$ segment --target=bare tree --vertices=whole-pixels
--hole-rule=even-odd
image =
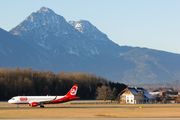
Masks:
[[[138,103],[142,103],[144,100],[144,96],[143,92],[137,92],[139,93],[135,95],[135,98]]]
[[[103,99],[105,101],[108,99],[112,99],[112,92],[109,86],[100,86],[102,87],[98,87],[96,92],[97,96],[96,100],[97,99]]]

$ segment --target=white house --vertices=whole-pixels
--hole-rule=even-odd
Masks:
[[[142,88],[136,87],[128,87],[122,91],[119,95],[120,95],[120,103],[127,103],[131,104],[144,103],[152,103],[153,98],[151,94],[148,93],[148,91]]]

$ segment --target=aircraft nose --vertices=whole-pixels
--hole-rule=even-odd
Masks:
[[[12,101],[10,100],[8,100],[8,103],[12,103]]]

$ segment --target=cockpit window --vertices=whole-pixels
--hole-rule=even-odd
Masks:
[[[15,98],[10,99],[13,100],[15,100]]]

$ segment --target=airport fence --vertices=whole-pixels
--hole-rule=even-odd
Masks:
[[[63,103],[57,104],[48,104],[45,106],[61,106],[76,105],[115,105],[120,104],[116,101],[111,101],[107,100],[109,101],[75,101]],[[0,106],[18,106],[16,104],[10,104],[7,102],[0,102]],[[28,104],[20,104],[19,106],[28,106]]]
[[[119,101],[111,101],[113,102],[109,101],[74,101],[70,102],[55,104],[47,104],[44,106],[55,107],[62,107],[77,106],[84,106],[82,105],[86,106],[91,105],[89,106],[104,105],[128,105],[128,104],[123,104],[118,102]],[[11,107],[15,106],[13,107],[19,106],[15,104],[10,104],[7,102],[0,102],[0,107]],[[26,107],[30,105],[27,104],[20,104],[19,107]],[[164,103],[158,103],[159,105]],[[177,105],[179,103],[173,103]],[[171,103],[165,103],[168,104],[173,104]],[[129,104],[129,105],[131,105],[133,104]]]

